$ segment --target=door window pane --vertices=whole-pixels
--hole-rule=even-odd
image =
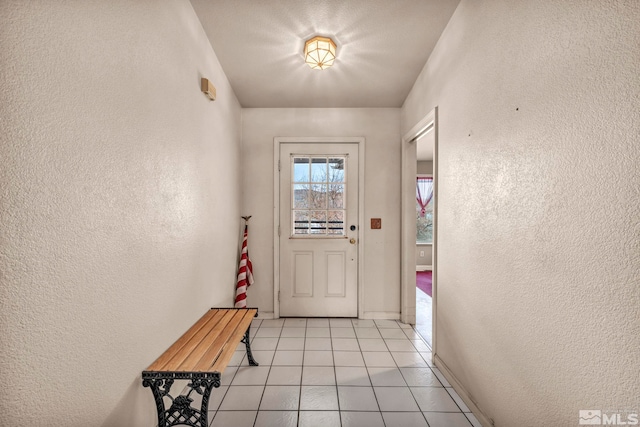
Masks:
[[[293,209],[309,209],[309,197],[310,197],[308,184],[293,184]]]
[[[331,158],[329,161],[329,167],[328,171],[329,175],[329,182],[344,182],[344,159],[335,158]]]
[[[343,199],[344,201],[344,184],[329,184],[328,191],[328,208],[331,209],[342,208],[344,204]]]
[[[327,225],[326,223],[327,215],[327,211],[323,210],[324,211],[310,211],[310,232],[313,234],[326,234],[326,229]]]
[[[292,214],[292,235],[321,236],[345,236],[345,222],[346,210],[345,191],[346,187],[345,174],[347,163],[347,156],[308,156],[292,155],[292,200],[291,204]]]
[[[293,165],[293,182],[309,182],[309,171],[310,169],[309,158],[295,158]]]
[[[327,158],[319,158],[311,158],[311,177],[310,182],[327,182]]]
[[[309,234],[309,211],[294,211],[294,234]]]
[[[310,197],[311,195],[310,209],[327,209],[327,184],[311,184],[311,190]]]
[[[328,211],[327,223],[328,225],[328,234],[333,235],[344,235],[344,211],[339,210],[337,211]]]

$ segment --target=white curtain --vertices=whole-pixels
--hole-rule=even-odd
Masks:
[[[426,212],[426,208],[433,196],[433,177],[418,177],[416,183],[417,181],[416,190],[416,198],[417,202],[421,208],[421,216],[425,218]]]

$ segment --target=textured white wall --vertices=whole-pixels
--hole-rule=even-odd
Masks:
[[[579,409],[626,409],[640,411],[640,225],[640,112],[640,1],[462,1],[402,109],[403,134],[437,105],[439,113],[439,174],[437,354],[482,409],[499,426],[577,426]]]
[[[399,266],[400,260],[400,215],[399,204],[400,174],[400,109],[346,109],[242,109],[242,125],[243,209],[246,214],[253,215],[250,226],[249,249],[254,268],[256,284],[248,293],[249,305],[257,305],[261,312],[273,312],[273,138],[291,136],[304,137],[361,136],[366,138],[365,179],[365,225],[365,245],[359,249],[364,250],[365,275],[364,280],[364,311],[370,315],[384,313],[397,316],[400,310]],[[369,226],[371,217],[382,217],[382,230],[371,230]]]
[[[433,172],[433,162],[431,161],[418,161],[417,164],[417,173],[420,174],[432,174]]]
[[[210,306],[232,305],[240,224],[239,183],[240,107],[188,0],[171,1],[67,1],[45,2],[2,1],[0,5],[0,183],[0,321],[1,423],[7,426],[154,426],[155,410],[151,392],[141,386],[140,373]],[[199,91],[200,76],[206,76],[218,87],[218,99],[212,103]]]

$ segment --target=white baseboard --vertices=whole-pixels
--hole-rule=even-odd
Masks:
[[[393,320],[400,320],[400,313],[396,312],[364,312],[362,319]],[[265,312],[259,311],[258,315],[258,319],[274,319],[274,312]]]
[[[400,313],[396,312],[364,312],[363,315],[362,319],[368,319],[389,320],[399,320],[400,318]]]
[[[416,265],[416,271],[431,271],[432,269],[432,265]]]
[[[453,388],[483,427],[493,427],[494,423],[492,419],[486,416],[478,407],[466,390],[456,378],[447,366],[437,354],[433,354],[433,361],[435,365],[441,372]]]
[[[265,312],[259,311],[258,314],[258,319],[274,319],[274,312]]]
[[[416,323],[416,317],[415,315],[409,316],[411,315],[408,315],[403,318],[402,317],[400,318],[401,322],[406,324],[415,325]],[[414,311],[415,313],[415,309],[414,307]]]

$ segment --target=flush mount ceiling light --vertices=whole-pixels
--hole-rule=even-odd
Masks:
[[[316,36],[306,41],[304,51],[305,62],[313,69],[326,69],[333,65],[336,54],[336,44],[331,38],[319,36]]]

